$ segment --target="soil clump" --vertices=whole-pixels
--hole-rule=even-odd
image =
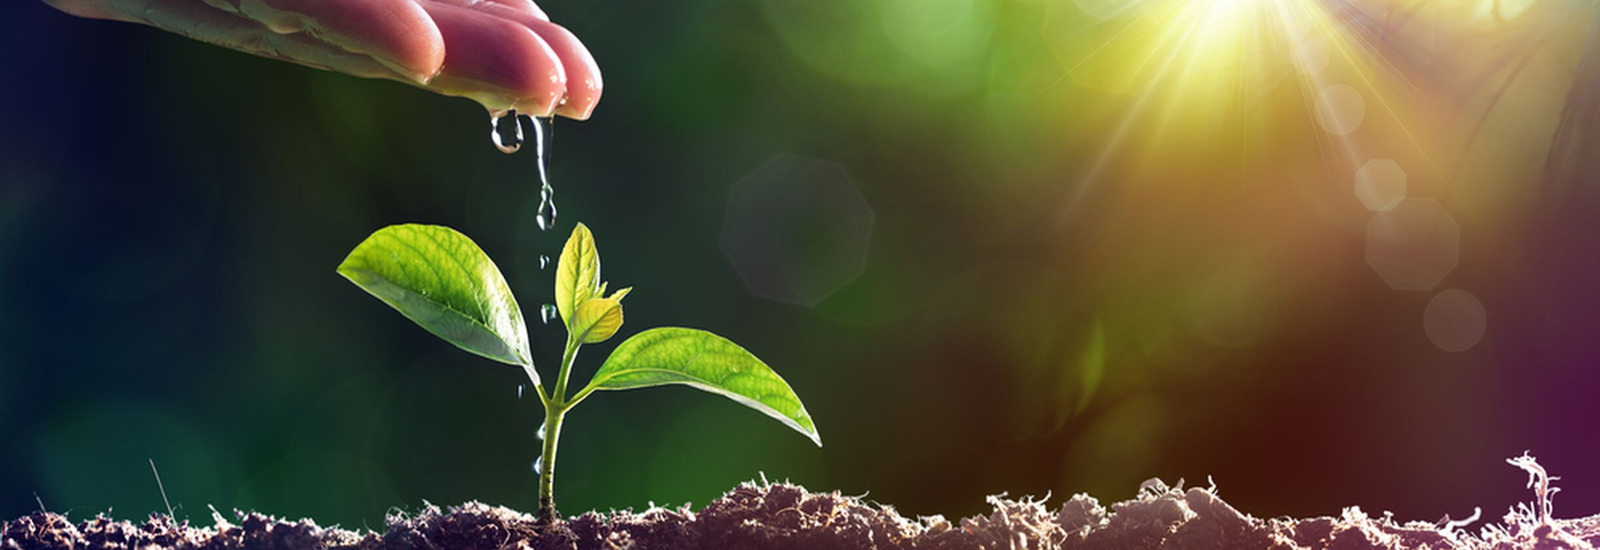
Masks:
[[[905,518],[894,509],[836,493],[813,493],[793,484],[743,484],[696,512],[687,508],[585,514],[542,526],[533,515],[473,501],[447,510],[430,504],[413,514],[390,513],[384,533],[320,527],[310,520],[289,521],[251,512],[235,512],[237,524],[213,512],[213,526],[202,527],[157,514],[140,524],[98,516],[77,523],[56,512],[38,512],[0,524],[0,550],[70,549],[137,550],[156,548],[235,550],[377,549],[522,550],[565,549],[950,549],[1275,549],[1584,549],[1600,544],[1600,516],[1569,520],[1552,520],[1530,505],[1510,512],[1499,522],[1468,531],[1459,521],[1397,523],[1389,517],[1371,517],[1357,508],[1347,508],[1337,517],[1260,519],[1241,513],[1218,497],[1213,489],[1171,487],[1152,479],[1135,498],[1104,507],[1094,498],[1079,493],[1054,506],[1043,500],[990,497],[991,514],[950,521],[940,516]]]

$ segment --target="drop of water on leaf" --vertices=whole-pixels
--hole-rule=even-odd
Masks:
[[[544,304],[541,308],[541,319],[543,323],[547,324],[554,320],[559,314],[557,307],[553,304]]]
[[[537,431],[536,436],[541,441],[545,439],[546,435],[546,425],[542,423]]]
[[[491,114],[491,137],[493,144],[502,152],[508,154],[518,152],[524,140],[523,130],[518,115],[514,109],[502,115]]]
[[[542,456],[532,463],[531,470],[536,474],[542,474]]]
[[[539,266],[541,270],[547,267],[548,263],[550,259],[547,255],[539,255]]]

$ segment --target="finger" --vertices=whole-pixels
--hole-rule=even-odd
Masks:
[[[52,5],[74,15],[141,23],[206,42],[262,56],[364,77],[383,78],[399,78],[393,70],[365,55],[331,47],[321,40],[305,33],[279,34],[267,29],[260,23],[218,5],[226,0],[169,0],[155,4],[141,0],[90,1],[62,1]]]
[[[46,4],[66,13],[80,17],[131,22],[140,22],[139,18],[135,17],[114,3],[99,1],[77,0],[44,0]]]
[[[600,70],[592,55],[576,36],[564,27],[545,21],[536,21],[527,24],[548,43],[561,61],[566,74],[566,95],[555,113],[579,120],[587,119],[591,115],[601,96],[603,84]]]
[[[540,20],[549,21],[549,17],[535,4],[530,0],[488,0],[479,3],[480,7],[485,6],[501,6],[530,14]]]
[[[566,76],[567,85],[564,97],[554,113],[580,120],[588,118],[600,99],[602,88],[601,73],[592,55],[573,33],[561,26],[550,22],[547,16],[528,0],[429,0],[465,7],[526,25],[543,39],[552,49],[561,63]]]
[[[345,0],[337,2],[321,0],[206,0],[213,3],[235,5],[241,14],[280,34],[308,33],[338,48],[369,56],[404,76],[420,83],[425,83],[439,71],[446,54],[442,35],[427,12],[411,0]]]
[[[525,25],[458,5],[436,2],[421,4],[433,18],[442,35],[445,47],[445,59],[441,71],[429,84],[430,88],[443,93],[468,97],[478,101],[492,110],[514,109],[535,116],[550,116],[566,91],[566,76],[559,58],[548,43]]]
[[[507,9],[531,15],[540,20],[548,21],[549,17],[536,5],[530,0],[417,0],[421,2],[434,2],[481,10],[492,7],[496,9]]]

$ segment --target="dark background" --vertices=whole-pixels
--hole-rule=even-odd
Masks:
[[[553,0],[543,7],[587,42],[605,71],[605,96],[591,121],[557,123],[551,166],[560,212],[557,230],[541,233],[531,220],[538,197],[532,155],[495,152],[481,106],[388,82],[362,80],[247,56],[135,25],[76,19],[32,1],[0,7],[0,47],[12,55],[0,95],[0,518],[48,508],[135,518],[164,507],[146,459],[154,459],[179,516],[208,522],[206,504],[376,528],[386,510],[475,500],[533,510],[538,401],[516,398],[521,372],[466,354],[430,336],[333,273],[344,254],[374,229],[402,221],[446,224],[469,234],[499,263],[529,316],[552,295],[550,271],[537,268],[579,219],[594,230],[612,286],[634,286],[623,335],[666,324],[718,331],[761,356],[791,383],[815,417],[825,448],[729,401],[682,388],[599,394],[568,416],[555,486],[564,512],[706,501],[759,474],[890,503],[906,514],[985,513],[983,496],[1089,492],[1108,502],[1128,498],[1150,476],[1204,486],[1209,475],[1229,502],[1257,516],[1334,514],[1351,505],[1429,521],[1482,506],[1488,519],[1531,495],[1504,459],[1530,449],[1561,481],[1558,516],[1600,513],[1596,390],[1600,388],[1594,221],[1581,202],[1558,216],[1541,210],[1536,147],[1492,173],[1495,201],[1480,186],[1433,193],[1461,222],[1461,261],[1438,288],[1470,289],[1489,312],[1486,337],[1466,353],[1431,346],[1421,320],[1432,292],[1391,291],[1364,261],[1366,211],[1341,185],[1351,168],[1294,167],[1296,137],[1258,141],[1275,159],[1202,171],[1211,161],[1150,162],[1121,155],[1095,170],[1133,99],[1074,85],[1064,74],[1040,21],[1063,16],[1054,2],[942,0],[920,20],[892,0],[636,2]],[[770,240],[760,257],[782,268],[742,277],[721,244],[725,234]],[[1521,107],[1545,114],[1505,141],[1548,138],[1561,94]],[[560,336],[534,325],[535,355],[551,378]],[[1239,144],[1196,138],[1172,155],[1210,159]],[[793,185],[810,190],[783,200],[740,200],[737,191]],[[610,344],[586,349],[573,378],[585,381]],[[1281,123],[1287,137],[1314,132],[1304,116]],[[811,306],[770,299],[787,291],[821,299]],[[1570,66],[1577,50],[1556,48],[1554,64]]]

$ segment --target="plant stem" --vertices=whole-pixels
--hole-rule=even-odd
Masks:
[[[552,396],[565,411],[567,400],[566,390],[571,367],[582,344],[576,337],[569,337],[563,357],[560,364],[560,368],[555,389]]]
[[[539,487],[539,505],[538,522],[544,524],[552,524],[559,518],[553,500],[553,478],[557,449],[557,443],[565,411],[560,404],[551,401],[547,403],[544,430],[545,437],[542,445]]]
[[[559,517],[553,501],[553,482],[561,424],[572,403],[566,402],[566,388],[571,368],[581,343],[575,338],[568,338],[554,392],[544,400],[545,410],[544,439],[540,458],[539,505],[538,519],[540,523],[553,524]]]

